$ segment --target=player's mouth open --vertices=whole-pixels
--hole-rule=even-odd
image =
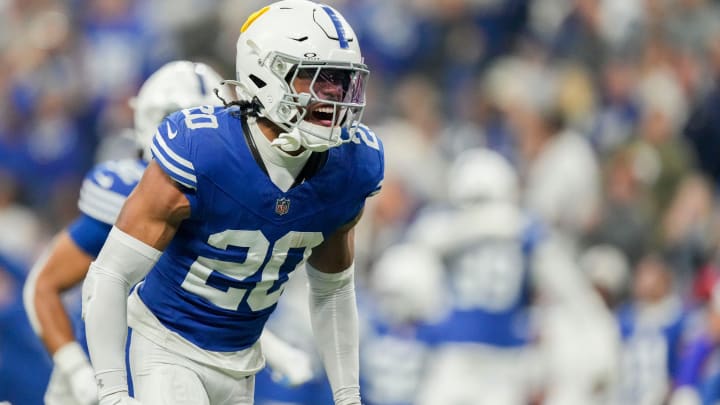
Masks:
[[[334,111],[334,107],[329,105],[319,105],[312,108],[309,112],[309,121],[313,123],[327,127],[333,126]]]

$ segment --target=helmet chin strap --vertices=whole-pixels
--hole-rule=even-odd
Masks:
[[[300,132],[297,128],[293,128],[289,133],[285,132],[281,133],[278,137],[271,142],[271,145],[279,148],[285,152],[294,152],[299,150],[303,145],[302,145]]]
[[[319,138],[314,136],[308,131],[299,129],[299,126],[309,127],[317,125],[306,122],[303,122],[298,126],[294,127],[288,132],[283,132],[270,144],[286,152],[294,152],[302,148],[316,152],[322,152],[339,145],[343,143],[340,137],[341,128],[336,127],[329,131],[332,134],[336,135],[337,142],[331,144],[330,140]],[[334,134],[336,130],[338,133]]]

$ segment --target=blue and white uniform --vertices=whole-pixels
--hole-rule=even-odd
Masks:
[[[87,174],[83,182],[78,203],[81,214],[67,229],[70,236],[80,249],[92,257],[97,257],[127,197],[139,181],[148,163],[140,159],[123,159],[125,160],[109,161],[98,164]],[[84,324],[80,319],[80,312],[76,310],[72,317],[76,328],[76,337],[87,353],[87,347]]]
[[[368,320],[367,326],[369,330],[364,334],[361,347],[361,385],[363,400],[370,405],[409,405],[414,404],[430,359],[431,349],[443,330],[433,325],[417,324],[394,325],[376,316]]]
[[[488,238],[460,249],[448,258],[451,280],[452,297],[455,297],[451,314],[443,323],[444,327],[443,342],[448,344],[467,343],[481,344],[501,348],[511,348],[525,346],[529,341],[528,311],[530,304],[530,286],[529,257],[540,237],[541,231],[538,223],[530,223],[518,239],[504,239]]]
[[[90,257],[97,257],[127,197],[137,184],[142,176],[147,163],[139,159],[124,159],[126,160],[109,161],[98,164],[88,172],[83,182],[78,203],[80,214],[67,228],[67,232],[74,243]],[[76,399],[71,391],[71,387],[59,369],[55,368],[48,384],[45,396],[45,402],[49,404],[68,404],[75,403]],[[85,325],[81,318],[81,312],[80,303],[69,300],[66,304],[68,311],[69,317],[73,325],[76,339],[87,355],[89,355],[87,344]],[[133,387],[129,378],[130,391]]]
[[[681,353],[682,333],[686,324],[687,314],[680,299],[674,296],[668,296],[651,308],[645,308],[637,304],[630,304],[622,308],[617,316],[622,337],[621,376],[617,404],[660,403],[665,399],[671,388],[671,383],[677,372]]]
[[[527,346],[530,338],[529,323],[530,292],[536,246],[543,237],[543,228],[511,204],[491,203],[466,210],[438,211],[420,219],[411,235],[436,250],[444,257],[448,270],[449,288],[452,301],[445,317],[432,327],[441,331],[432,342],[432,359],[427,362],[427,373],[419,387],[418,405],[475,401],[502,404],[519,404],[527,402],[529,352]]]
[[[324,165],[310,178],[284,192],[273,183],[254,158],[244,135],[243,123],[235,108],[226,109],[203,106],[174,113],[161,124],[154,139],[152,149],[155,160],[171,178],[183,186],[191,207],[191,215],[180,226],[174,238],[130,300],[129,321],[135,332],[164,343],[169,350],[180,350],[188,358],[221,368],[252,374],[262,367],[257,341],[268,317],[275,307],[290,273],[305,262],[313,248],[338,229],[358,216],[367,197],[378,191],[383,175],[383,156],[381,143],[368,129],[359,130],[355,141],[328,150]]]

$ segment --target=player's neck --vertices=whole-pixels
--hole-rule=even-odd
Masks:
[[[256,122],[261,131],[266,138],[271,142],[280,136],[283,131],[280,127],[276,125],[266,118],[259,117]],[[306,150],[302,147],[296,151],[290,152],[284,152],[293,156],[297,156],[303,153]]]

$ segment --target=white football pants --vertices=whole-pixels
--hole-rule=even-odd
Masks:
[[[130,348],[130,364],[134,387],[134,397],[144,404],[153,405],[253,405],[255,376],[234,376],[215,368],[195,362],[184,357],[166,350],[138,333],[133,333]]]

